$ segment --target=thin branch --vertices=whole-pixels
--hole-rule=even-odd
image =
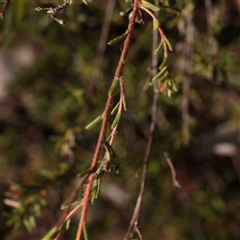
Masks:
[[[131,37],[132,31],[134,26],[137,13],[138,10],[140,5],[141,0],[135,0],[133,9],[132,16],[128,25],[127,33],[128,33],[125,40],[122,52],[112,83],[113,85],[115,80],[119,80],[121,78],[124,65],[127,55],[130,44]],[[98,141],[92,161],[91,168],[91,170],[95,170],[97,166],[98,161],[101,149],[106,136],[107,123],[109,118],[110,109],[114,98],[114,93],[111,94],[109,93],[105,108],[103,115],[103,119],[101,128]],[[91,173],[88,180],[89,180],[86,189],[84,196],[83,202],[83,206],[77,234],[76,239],[76,240],[80,240],[83,233],[83,228],[86,221],[86,219],[88,207],[91,191],[92,186],[94,177],[94,173]]]
[[[77,195],[82,188],[84,184],[88,178],[90,174],[90,173],[88,174],[84,177],[82,181],[77,188],[73,191],[72,195],[68,204],[68,207],[66,209],[62,214],[62,215],[58,221],[55,226],[59,231],[59,233],[63,225],[66,221],[66,219],[69,214],[70,209],[71,205],[75,200],[77,196]]]
[[[4,2],[4,4],[0,12],[0,19],[3,19],[4,17],[5,12],[7,7],[10,2],[10,0],[6,0],[2,2]]]
[[[159,95],[160,94],[155,91],[154,92],[152,107],[152,117],[151,121],[149,134],[147,146],[143,163],[143,170],[141,182],[141,185],[139,193],[135,207],[134,212],[127,231],[124,238],[125,240],[132,232],[136,232],[139,236],[141,236],[138,228],[141,209],[142,200],[146,182],[147,177],[148,165],[150,160],[151,148],[152,150],[153,137],[155,129],[157,116],[157,104],[159,96]],[[157,74],[157,71],[158,57],[156,53],[154,53],[158,45],[159,36],[157,32],[155,30],[153,34],[152,55],[152,74],[153,76]]]
[[[113,95],[109,96],[106,104],[103,116],[103,120],[98,141],[93,158],[91,166],[91,170],[95,170],[97,166],[97,164],[99,157],[102,145],[105,140],[105,135],[107,126],[108,118],[113,99]],[[91,192],[92,185],[93,183],[94,175],[93,173],[89,175],[88,182],[86,189],[83,200],[83,207],[80,220],[79,223],[78,231],[77,233],[76,240],[80,240],[83,232],[83,227],[85,223],[87,214],[88,206],[89,201]]]
[[[168,55],[168,50],[167,45],[165,39],[165,35],[162,29],[160,28],[162,27],[158,27],[158,30],[161,37],[161,42],[163,43],[164,57],[166,57],[167,59]],[[153,20],[158,21],[158,20],[154,14],[146,8],[142,6],[141,5],[141,9],[145,11],[151,16]],[[155,51],[157,47],[156,45],[156,48],[153,50]]]
[[[58,240],[59,236],[60,236],[60,232],[65,222],[66,222],[72,217],[74,213],[82,207],[83,203],[82,202],[80,203],[70,212],[69,213],[66,217],[65,216],[64,222],[58,229],[59,233],[54,239],[54,240]]]
[[[35,8],[35,11],[40,11],[44,10],[47,11],[47,14],[56,21],[60,24],[63,25],[64,23],[64,21],[63,20],[56,17],[56,15],[59,11],[64,9],[70,4],[70,0],[68,0],[57,7],[55,8],[50,7],[48,8],[43,8],[39,7]]]
[[[171,160],[169,157],[168,153],[166,152],[164,152],[164,155],[169,166],[171,171],[172,179],[174,186],[178,188],[181,188],[181,186],[177,179],[176,172]]]
[[[137,227],[136,226],[135,230],[139,238],[139,240],[143,240],[143,238],[141,234],[141,233]]]

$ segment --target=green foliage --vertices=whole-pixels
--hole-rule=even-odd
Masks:
[[[38,12],[33,10],[38,7],[58,7],[63,1],[44,2],[16,1],[9,4],[1,21],[2,33],[2,49],[3,73],[9,70],[11,77],[3,88],[1,136],[2,168],[2,195],[4,199],[3,213],[6,224],[0,228],[2,235],[7,239],[31,239],[52,238],[58,231],[55,225],[62,211],[66,210],[70,202],[71,192],[86,174],[94,173],[94,182],[91,193],[93,216],[87,223],[88,234],[84,231],[84,239],[114,239],[119,233],[123,235],[126,227],[123,223],[130,219],[140,184],[140,178],[135,178],[136,172],[141,176],[140,168],[145,154],[150,122],[153,92],[152,85],[155,91],[160,91],[156,124],[146,189],[144,194],[140,230],[145,239],[158,239],[160,235],[168,239],[199,239],[203,236],[208,239],[237,239],[240,234],[236,224],[239,219],[237,198],[239,198],[237,169],[235,163],[240,142],[237,137],[239,125],[239,52],[240,32],[234,21],[238,17],[237,1],[212,1],[212,8],[208,16],[205,5],[196,1],[159,1],[160,6],[156,6],[155,1],[142,1],[142,6],[151,11],[160,11],[156,19],[141,9],[145,24],[136,24],[124,70],[125,92],[121,103],[119,96],[121,91],[118,78],[111,84],[122,49],[121,44],[113,44],[120,40],[125,41],[128,16],[120,16],[119,12],[127,12],[128,8],[132,9],[131,1],[118,1],[111,22],[111,30],[105,44],[106,48],[97,73],[94,78],[94,67],[99,39],[104,21],[104,13],[107,7],[107,0],[100,4],[96,1],[74,1],[56,16],[65,21],[65,25],[60,25],[44,11]],[[105,103],[108,95],[116,96],[111,108],[107,131],[107,137],[118,124],[118,130],[113,146],[109,144],[111,135],[105,143],[98,166],[94,171],[90,169],[91,160],[98,137]],[[22,45],[29,46],[35,57],[30,64],[15,69],[14,65],[21,65],[10,54],[16,52]],[[182,189],[174,189],[169,168],[162,153],[166,150],[172,158]],[[74,239],[79,219],[73,218],[61,230],[62,239]],[[152,50],[151,32],[160,30],[164,31],[164,37],[160,36],[157,48]],[[159,72],[154,76],[150,75],[152,54],[158,54],[159,60],[157,65]],[[227,143],[234,149],[224,155],[218,154],[217,147],[219,143]],[[80,203],[84,194],[82,189],[70,206],[71,210]],[[191,79],[187,96],[183,86],[187,77]],[[193,40],[189,42],[188,29],[191,25],[194,30]],[[183,104],[188,101],[188,113],[184,112]],[[188,129],[183,128],[186,118]],[[167,46],[168,56],[163,52]],[[126,110],[119,114],[120,107]],[[20,56],[23,62],[25,52]],[[192,13],[193,20],[188,19]]]

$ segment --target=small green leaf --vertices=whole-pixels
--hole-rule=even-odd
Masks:
[[[96,192],[97,186],[95,183],[92,187],[91,200],[91,202],[93,205],[96,199]]]
[[[167,70],[167,66],[165,66],[165,67],[161,69],[161,71],[152,79],[152,83],[153,82],[157,79],[161,77],[166,71]]]
[[[31,227],[32,230],[36,228],[36,224],[35,217],[31,215],[29,217],[29,223]]]
[[[170,78],[168,81],[168,85],[170,89],[176,92],[178,91],[177,88],[176,84],[173,78]]]
[[[54,227],[41,239],[51,239],[52,236],[58,231],[56,227]]]
[[[159,70],[160,70],[164,67],[165,67],[168,61],[168,57],[164,57],[162,62],[160,66],[159,65]]]
[[[112,40],[111,39],[108,43],[108,45],[112,45],[116,43],[126,37],[127,33],[125,33],[117,37]]]
[[[173,50],[170,42],[166,37],[165,35],[165,40],[170,51],[174,51]]]
[[[167,82],[168,87],[171,89],[172,85],[172,83],[170,79],[168,79]]]
[[[101,166],[96,170],[95,175],[96,177],[97,175],[97,178],[102,175],[103,169],[102,171],[102,166]]]
[[[118,79],[114,79],[114,80],[111,87],[110,88],[108,94],[109,96],[114,94],[119,86],[119,80]]]
[[[91,199],[91,203],[94,204],[95,200],[98,198],[101,186],[101,176],[99,177],[95,180],[94,179],[94,184],[92,188]],[[102,172],[104,172],[103,170]]]
[[[171,88],[170,90],[169,88],[167,91],[167,95],[170,99],[171,98],[172,92]]]
[[[81,177],[89,173],[93,172],[93,169],[92,171],[89,167],[89,169],[84,170],[77,174],[77,177]]]
[[[172,88],[176,93],[178,90],[176,84],[174,80],[175,79],[171,79],[171,80],[173,84]]]
[[[159,11],[160,9],[160,8],[146,1],[145,1],[141,3],[142,6],[153,11]]]
[[[84,240],[89,240],[87,231],[86,227],[86,223],[84,223],[83,228],[83,232]]]
[[[66,230],[68,230],[70,226],[70,223],[71,219],[69,219],[66,223]]]
[[[165,76],[163,76],[148,84],[151,86],[154,85],[158,83],[160,83],[166,80],[169,76],[167,75]]]
[[[113,157],[114,159],[115,155],[114,151],[111,145],[106,141],[105,140],[104,146],[110,158],[111,161]]]
[[[158,29],[159,25],[159,21],[154,19],[153,22],[153,30],[156,31]]]
[[[121,115],[120,117],[120,114],[116,114],[115,118],[111,126],[111,129],[115,129],[113,128],[119,123]]]
[[[97,185],[96,194],[95,198],[97,199],[98,198],[101,187],[101,178],[99,178],[98,181]]]
[[[115,106],[111,112],[111,115],[114,115],[116,113],[120,103],[118,102]]]
[[[159,51],[162,49],[163,45],[163,41],[162,40],[155,51],[155,53],[161,52]]]
[[[28,232],[31,232],[31,228],[30,225],[28,221],[28,219],[24,219],[23,222],[24,225]]]
[[[87,0],[82,0],[84,4],[88,5],[87,4]]]
[[[95,125],[102,120],[102,115],[99,116],[86,126],[85,129],[87,130],[91,128]]]
[[[123,107],[126,112],[127,110],[127,105],[125,96],[123,96]]]

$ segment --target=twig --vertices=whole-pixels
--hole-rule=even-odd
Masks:
[[[159,95],[155,90],[154,93],[152,107],[152,117],[151,121],[149,134],[147,146],[143,163],[143,170],[141,182],[141,185],[139,193],[135,207],[134,212],[127,231],[124,238],[125,240],[129,236],[131,232],[135,232],[140,236],[139,234],[140,232],[138,228],[140,214],[143,195],[145,188],[146,180],[147,176],[148,166],[150,159],[150,155],[152,147],[154,131],[155,131],[156,122],[157,114],[157,104],[159,96]],[[158,58],[157,54],[154,54],[156,47],[157,49],[158,43],[158,34],[155,30],[153,34],[152,55],[152,74],[153,76],[157,74],[157,70]]]
[[[132,31],[135,23],[136,15],[140,5],[140,0],[135,0],[133,9],[132,16],[129,22],[127,32],[128,33],[125,40],[122,52],[112,83],[113,84],[115,79],[119,80],[121,78],[124,65],[128,51],[129,48]],[[98,141],[92,161],[91,167],[91,171],[96,169],[99,157],[103,142],[105,141],[105,139],[107,124],[109,117],[110,110],[113,100],[114,97],[114,93],[111,94],[109,93],[105,108],[103,115],[103,119],[101,128]],[[89,180],[86,189],[84,196],[83,202],[83,206],[77,234],[76,239],[76,240],[80,240],[83,232],[83,228],[86,221],[86,219],[88,207],[94,176],[94,175],[95,174],[91,173],[88,180]]]
[[[67,222],[77,210],[81,208],[83,203],[82,202],[80,203],[70,212],[69,213],[65,218],[64,221],[64,223],[63,222],[62,224],[58,229],[59,233],[54,239],[54,240],[58,240],[59,236],[60,236],[60,232],[63,226],[65,222]]]
[[[167,45],[165,39],[165,35],[162,29],[160,28],[162,27],[158,27],[158,30],[161,37],[161,40],[163,44],[164,57],[168,58],[166,57],[168,57],[168,50]],[[158,20],[154,14],[146,8],[142,6],[141,5],[141,9],[145,11],[156,21],[158,21]],[[157,47],[156,45],[156,48],[153,50],[155,51]]]
[[[137,227],[136,226],[135,230],[138,235],[139,239],[142,240],[143,240],[143,238],[141,234],[141,233]]]
[[[171,171],[172,179],[174,186],[178,188],[181,188],[181,186],[177,179],[176,172],[171,160],[169,157],[168,153],[166,152],[164,152],[164,155],[169,166]]]
[[[56,21],[60,24],[63,25],[64,23],[64,21],[63,20],[56,17],[56,15],[59,11],[64,9],[70,4],[70,0],[68,0],[57,7],[55,8],[50,7],[48,8],[43,8],[39,7],[35,8],[35,11],[40,11],[44,10],[47,11],[47,14]]]
[[[58,231],[60,232],[61,229],[64,223],[66,222],[67,216],[69,216],[69,213],[71,205],[74,201],[76,199],[77,195],[82,188],[84,184],[88,178],[90,174],[89,172],[83,179],[81,183],[79,185],[73,192],[67,207],[65,211],[62,214],[62,215],[58,221],[55,226]],[[79,205],[75,207],[72,211],[78,207],[81,203]],[[58,239],[58,237],[55,238]]]
[[[0,19],[3,19],[4,18],[4,14],[8,5],[10,2],[10,0],[6,0],[2,2],[4,2],[4,4],[0,12]]]

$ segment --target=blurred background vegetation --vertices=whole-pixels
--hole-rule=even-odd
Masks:
[[[129,18],[120,16],[120,12],[125,10],[131,5],[123,1],[106,0],[92,1],[87,5],[76,0],[57,16],[65,21],[65,25],[61,25],[48,16],[45,11],[37,12],[33,10],[37,7],[58,6],[63,1],[51,0],[39,0],[37,1],[11,1],[6,9],[4,17],[0,23],[2,31],[1,52],[1,207],[0,235],[5,239],[41,239],[55,224],[61,213],[60,207],[80,180],[76,175],[87,168],[90,164],[99,133],[100,124],[89,130],[85,130],[85,126],[102,113],[110,86],[121,51],[121,42],[98,51],[98,45],[105,18],[109,13],[106,9],[114,8],[107,37],[108,41],[125,32]],[[159,98],[157,123],[140,221],[140,231],[145,239],[164,239],[168,240],[183,239],[240,239],[240,139],[239,134],[240,128],[240,0],[225,1],[221,0],[163,0],[159,17],[162,28],[173,46],[173,50],[170,54],[170,69],[179,90],[170,99],[162,93]],[[145,24],[136,24],[124,72],[128,111],[124,112],[113,147],[116,153],[115,162],[120,164],[119,174],[109,173],[104,175],[99,199],[90,208],[88,219],[88,231],[90,239],[122,239],[130,221],[139,190],[140,178],[135,176],[141,167],[145,152],[151,118],[151,109],[153,94],[152,87],[145,88],[148,82],[151,63],[152,26],[151,19],[144,15]],[[182,188],[177,189],[173,186],[170,170],[163,155],[163,151],[169,152]],[[60,239],[74,239],[79,217],[77,213],[72,220],[69,229],[63,232]],[[99,54],[101,61],[95,62]]]

